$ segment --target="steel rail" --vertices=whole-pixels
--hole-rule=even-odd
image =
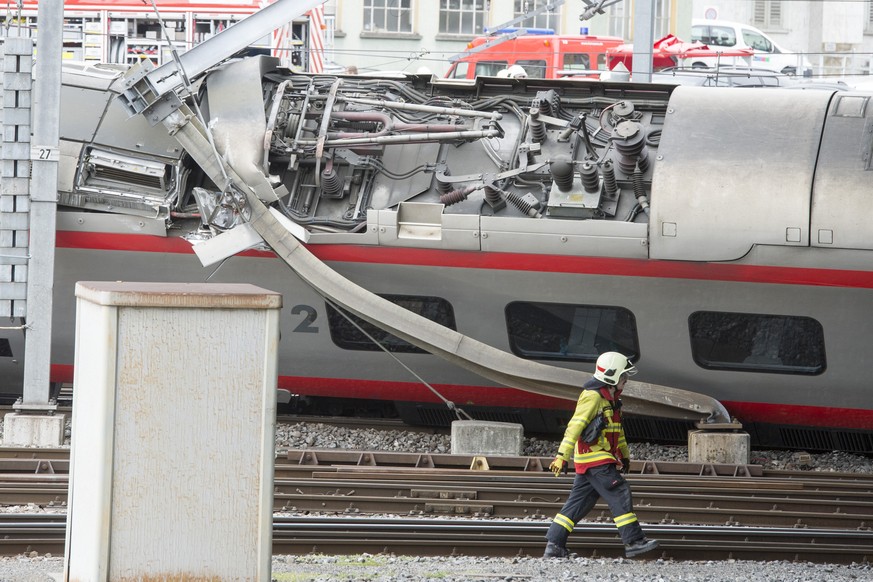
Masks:
[[[543,548],[548,521],[383,519],[276,516],[273,525],[273,555],[320,553],[334,554],[385,553],[411,555],[540,556]],[[868,563],[873,554],[873,532],[780,528],[753,528],[661,525],[648,525],[647,533],[661,542],[660,548],[644,559],[711,560],[785,560],[824,563]],[[58,555],[63,554],[66,523],[64,516],[45,514],[0,514],[0,554],[12,555],[33,551]],[[579,556],[602,557],[618,557],[623,555],[623,547],[612,524],[578,524],[567,547]]]

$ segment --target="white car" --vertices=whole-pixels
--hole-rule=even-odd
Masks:
[[[695,20],[692,23],[691,41],[700,41],[716,51],[720,48],[741,49],[753,49],[755,54],[750,59],[746,57],[718,57],[688,59],[684,66],[701,67],[716,67],[722,65],[745,65],[786,74],[804,74],[808,69],[811,73],[811,63],[801,54],[788,51],[782,48],[763,32],[751,26],[739,23],[717,20]]]

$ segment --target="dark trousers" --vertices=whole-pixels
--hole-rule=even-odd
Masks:
[[[577,522],[590,512],[601,496],[608,504],[623,543],[628,544],[643,538],[644,534],[633,511],[631,490],[628,483],[613,464],[590,467],[585,473],[576,475],[572,489],[564,505],[551,524],[546,536],[547,540],[563,547],[570,533]]]

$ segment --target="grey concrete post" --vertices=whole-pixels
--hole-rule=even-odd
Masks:
[[[636,82],[651,82],[653,69],[654,17],[654,8],[655,0],[634,0],[634,21],[633,52],[631,78]]]
[[[36,77],[33,110],[33,137],[31,143],[32,176],[31,180],[30,237],[30,259],[28,272],[26,321],[28,326],[25,342],[24,390],[21,408],[29,411],[54,410],[55,406],[49,404],[50,393],[49,374],[50,367],[52,322],[51,318],[54,269],[57,193],[59,126],[62,45],[63,0],[40,0],[38,8],[38,23],[39,29],[37,42]]]

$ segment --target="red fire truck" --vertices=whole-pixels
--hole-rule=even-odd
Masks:
[[[472,79],[478,76],[496,76],[498,72],[513,65],[521,66],[529,78],[558,78],[566,76],[594,75],[607,70],[607,52],[623,44],[623,40],[617,37],[582,35],[529,34],[517,36],[507,35],[475,38],[468,46],[467,50],[453,58],[453,63],[447,72],[446,77]]]

